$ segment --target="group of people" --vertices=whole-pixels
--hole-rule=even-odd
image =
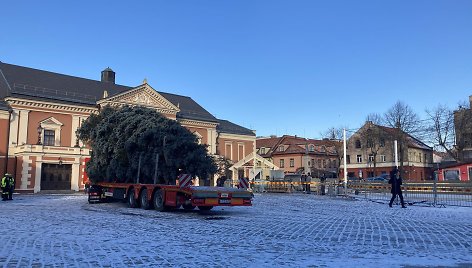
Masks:
[[[2,201],[12,200],[14,190],[15,186],[15,181],[12,175],[8,173],[6,173],[2,179],[0,183],[0,187],[2,191]]]

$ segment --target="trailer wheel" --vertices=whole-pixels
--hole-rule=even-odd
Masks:
[[[160,211],[165,211],[164,199],[164,195],[162,189],[157,189],[154,194],[153,199],[153,203],[155,210]]]
[[[195,206],[194,206],[190,204],[183,204],[182,206],[184,210],[191,210],[195,209]]]
[[[148,189],[144,189],[141,191],[140,198],[141,204],[141,208],[145,209],[146,210],[150,209],[150,203],[148,199],[147,190]]]
[[[212,209],[214,207],[212,206],[198,206],[199,210],[206,211],[208,211]]]
[[[136,199],[135,198],[135,193],[134,189],[132,189],[129,191],[128,198],[128,204],[130,208],[134,208],[138,207],[138,203]]]

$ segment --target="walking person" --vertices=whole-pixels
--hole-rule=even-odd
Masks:
[[[306,182],[306,193],[309,193],[307,194],[311,193],[311,176],[309,175],[307,175],[305,180]]]
[[[390,173],[390,178],[388,182],[391,186],[391,191],[392,195],[391,199],[389,203],[389,207],[392,207],[392,204],[398,194],[402,206],[402,208],[406,208],[403,197],[401,188],[402,182],[402,180],[398,173],[398,172],[397,168],[394,168]]]
[[[15,187],[15,180],[11,174],[7,174],[10,176],[8,176],[9,184],[8,196],[8,200],[13,200],[12,198]]]

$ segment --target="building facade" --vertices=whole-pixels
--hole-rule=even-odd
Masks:
[[[268,138],[258,138],[256,142],[256,150],[258,154],[271,162],[286,173],[301,173],[309,175],[313,177],[336,177],[339,165],[338,155],[332,141],[326,140],[307,139],[295,136],[285,135],[281,137],[272,136]]]
[[[156,91],[145,80],[140,86],[132,87],[115,84],[115,74],[109,67],[102,72],[100,81],[66,75],[9,64],[0,62],[0,170],[2,174],[6,172],[14,174],[16,181],[16,189],[25,192],[36,192],[48,190],[82,190],[87,179],[84,170],[86,162],[90,157],[90,149],[77,139],[76,132],[82,122],[105,105],[118,106],[127,105],[134,106],[138,105],[154,109],[169,118],[175,120],[195,134],[201,143],[208,145],[208,150],[211,155],[223,154],[236,163],[240,158],[252,153],[255,145],[255,132],[227,121],[218,119],[189,97]],[[228,150],[219,148],[222,144],[229,145]],[[215,185],[214,178],[209,184]],[[227,122],[232,127],[225,127]]]
[[[347,142],[347,146],[346,157],[348,177],[352,177],[364,179],[379,176],[383,174],[388,174],[396,166],[395,153],[394,137],[393,133],[395,129],[374,124],[369,121],[350,137]],[[433,149],[411,135],[404,133],[405,139],[403,146],[403,156],[400,156],[401,152],[398,149],[398,164],[402,170],[402,174],[405,180],[417,181],[434,179],[432,171],[433,165]],[[399,143],[396,148],[401,148]],[[341,168],[342,174],[344,178],[344,173]]]
[[[469,107],[463,107],[459,109],[454,112],[454,122],[456,137],[456,150],[458,150],[458,156],[461,161],[467,161],[472,160],[472,96],[469,96],[469,103],[470,101]]]

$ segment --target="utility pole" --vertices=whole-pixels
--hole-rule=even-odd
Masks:
[[[346,130],[344,127],[343,132],[343,150],[344,174],[344,188],[346,194],[347,192],[347,179],[348,181],[347,172],[347,152],[346,135]]]

